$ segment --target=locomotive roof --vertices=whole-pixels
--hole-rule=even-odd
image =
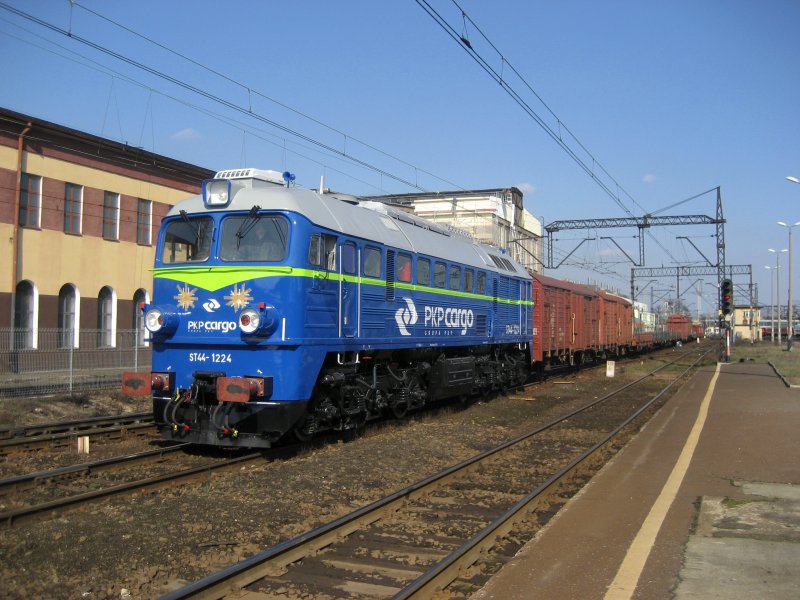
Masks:
[[[450,229],[380,203],[367,201],[361,202],[351,196],[332,194],[320,194],[315,191],[301,188],[289,188],[256,179],[232,180],[231,202],[223,208],[207,208],[201,195],[193,196],[173,206],[166,216],[176,216],[183,210],[188,214],[249,211],[255,205],[266,211],[273,210],[296,212],[303,215],[318,226],[347,235],[377,242],[396,248],[464,264],[481,269],[503,272],[516,276],[529,277],[523,267],[497,249],[477,242],[464,233]]]

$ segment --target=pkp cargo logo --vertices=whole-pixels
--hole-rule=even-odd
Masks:
[[[408,327],[416,324],[418,320],[418,314],[413,300],[409,298],[403,298],[407,306],[398,309],[395,314],[395,318],[401,335],[406,336],[412,335],[408,328]]]
[[[202,304],[202,306],[207,312],[212,313],[216,311],[221,305],[216,299],[212,298],[210,300]]]

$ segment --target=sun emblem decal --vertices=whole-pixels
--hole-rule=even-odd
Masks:
[[[178,294],[172,298],[177,301],[178,307],[184,310],[187,310],[193,308],[197,299],[196,292],[198,288],[190,288],[188,284],[184,284],[184,287],[177,285]]]
[[[235,284],[233,289],[229,295],[224,296],[224,299],[228,301],[226,305],[233,308],[235,312],[237,312],[248,305],[253,299],[250,295],[251,289],[247,288],[243,283],[240,287]]]

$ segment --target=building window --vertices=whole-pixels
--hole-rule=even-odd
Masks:
[[[119,218],[120,196],[119,194],[106,191],[104,195],[103,214],[103,238],[107,240],[116,241],[119,239]]]
[[[74,234],[80,235],[82,230],[82,194],[83,190],[82,186],[70,183],[66,183],[65,188],[64,211],[64,232]]]
[[[147,338],[147,332],[144,325],[144,312],[141,306],[149,304],[149,297],[147,291],[143,289],[138,289],[135,293],[133,299],[133,304],[132,327],[136,335],[136,343],[139,347],[148,345]]]
[[[151,245],[152,214],[152,201],[142,199],[138,199],[137,218],[137,243],[141,245]]]
[[[60,348],[78,348],[78,296],[76,287],[72,284],[64,284],[59,291],[58,308],[58,344]]]
[[[39,176],[22,173],[20,181],[20,193],[19,222],[20,226],[35,228],[40,228],[41,200],[41,190],[42,178]]]
[[[26,280],[18,283],[16,289],[14,307],[14,333],[13,346],[15,350],[32,349],[37,348],[38,306],[38,292],[32,282]]]
[[[105,286],[100,291],[98,298],[98,347],[115,347],[116,343],[116,295],[112,288]]]

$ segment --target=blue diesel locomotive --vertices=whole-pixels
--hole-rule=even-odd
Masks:
[[[523,383],[531,366],[532,312],[531,279],[524,268],[496,249],[479,243],[458,230],[446,228],[381,203],[283,185],[280,173],[250,169],[223,171],[203,184],[202,194],[176,204],[163,221],[156,250],[153,303],[142,307],[152,349],[152,373],[125,373],[123,390],[152,395],[155,420],[166,438],[220,446],[268,447],[289,434],[303,441],[320,431],[353,429],[378,416],[401,417],[431,401],[482,393]]]

